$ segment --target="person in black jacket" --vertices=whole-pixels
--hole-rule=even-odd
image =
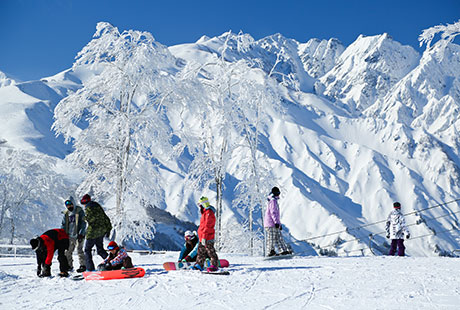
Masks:
[[[32,248],[36,252],[37,264],[37,275],[40,277],[51,277],[51,269],[52,259],[55,251],[58,250],[58,258],[60,270],[59,276],[67,277],[69,268],[67,259],[64,252],[68,249],[69,243],[69,238],[64,229],[52,229],[47,231],[40,236],[30,240],[30,244]]]

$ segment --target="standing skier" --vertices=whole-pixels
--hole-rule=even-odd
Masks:
[[[68,277],[68,264],[65,252],[68,248],[69,244],[69,237],[63,229],[53,229],[47,231],[40,236],[30,240],[30,244],[32,248],[36,252],[37,264],[37,275],[40,277],[51,277],[51,269],[52,259],[55,251],[58,250],[58,258],[60,271],[59,276]]]
[[[405,256],[404,234],[408,240],[410,238],[410,234],[405,222],[405,218],[401,212],[401,204],[398,202],[394,202],[393,206],[394,208],[391,213],[390,213],[386,222],[386,226],[387,238],[391,239],[391,245],[390,250],[388,255],[393,256],[396,252],[397,247],[398,249],[398,256]]]
[[[215,231],[215,225],[216,219],[215,215],[216,211],[214,207],[210,205],[207,197],[201,197],[198,203],[201,212],[200,225],[198,231],[199,242],[196,263],[193,267],[195,269],[203,270],[206,258],[210,258],[211,264],[207,269],[207,271],[218,271],[218,264],[219,260],[214,247]]]
[[[280,213],[279,208],[278,201],[280,197],[280,191],[278,187],[273,187],[271,193],[268,198],[268,204],[264,219],[264,226],[266,230],[267,234],[266,245],[266,250],[269,251],[268,256],[273,256],[277,255],[275,251],[275,244],[281,251],[280,255],[285,255],[293,253],[289,249],[284,240],[281,234],[282,226],[280,220]]]
[[[109,236],[112,228],[110,220],[98,202],[92,201],[90,195],[86,194],[81,198],[81,204],[85,206],[85,219],[88,225],[86,233],[86,241],[84,250],[86,263],[86,271],[94,271],[95,269],[94,263],[92,257],[92,248],[96,245],[98,255],[105,259],[109,254],[103,249],[103,240],[104,236]]]
[[[197,257],[198,248],[199,240],[197,234],[196,236],[196,232],[186,231],[184,235],[185,242],[183,247],[180,253],[178,261],[192,262],[196,261]]]
[[[83,251],[83,247],[86,229],[85,214],[83,210],[80,206],[75,206],[74,200],[71,195],[68,200],[65,201],[65,205],[67,209],[64,213],[64,216],[62,220],[62,224],[61,228],[69,235],[69,247],[66,252],[66,256],[68,261],[69,266],[69,270],[73,270],[73,259],[72,255],[76,247],[77,249],[80,267],[77,270],[77,272],[82,272],[86,270],[85,256]]]

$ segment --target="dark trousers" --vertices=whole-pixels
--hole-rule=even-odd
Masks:
[[[69,268],[68,262],[67,258],[65,254],[69,246],[69,240],[67,239],[63,239],[58,241],[59,242],[54,244],[58,253],[59,268],[61,272],[67,272]],[[43,247],[43,249],[36,250],[37,264],[43,268],[47,255],[47,251],[46,247]]]
[[[398,249],[398,256],[405,256],[405,252],[404,239],[392,239],[391,244],[390,250],[388,255],[392,255],[391,256],[395,255],[397,247]]]
[[[108,253],[104,250],[103,245],[103,236],[100,237],[92,239],[87,239],[85,245],[84,254],[85,252],[86,270],[89,271],[94,271],[95,269],[94,263],[92,257],[92,249],[96,244],[97,254],[100,256],[104,259],[108,256]]]

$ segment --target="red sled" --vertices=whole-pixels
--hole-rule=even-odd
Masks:
[[[194,262],[164,262],[163,265],[164,269],[168,271],[175,270],[181,270],[188,269],[196,263]],[[229,267],[229,261],[225,259],[219,259],[219,268],[224,268]],[[210,262],[206,259],[205,265],[205,269],[210,266]]]
[[[138,267],[136,268],[130,268],[117,270],[101,271],[93,271],[83,272],[83,277],[87,280],[110,280],[117,279],[136,278],[145,276],[145,269]]]

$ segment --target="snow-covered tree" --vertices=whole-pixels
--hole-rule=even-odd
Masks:
[[[279,103],[279,98],[272,91],[264,73],[254,68],[257,64],[243,59],[230,62],[226,56],[227,51],[243,52],[251,48],[253,40],[250,36],[241,33],[237,35],[228,32],[218,55],[214,54],[213,59],[199,66],[190,65],[184,70],[199,77],[207,96],[202,105],[198,105],[194,110],[200,125],[186,132],[194,132],[195,139],[183,139],[194,158],[189,170],[188,179],[193,186],[215,187],[217,198],[216,206],[217,212],[216,235],[217,247],[221,247],[222,233],[222,196],[225,177],[233,154],[238,148],[245,147],[249,149],[249,157],[247,162],[242,163],[241,168],[250,173],[244,175],[244,179],[239,187],[239,193],[247,199],[236,199],[237,204],[244,200],[243,206],[249,206],[251,232],[253,223],[252,214],[254,205],[260,205],[262,188],[260,182],[266,174],[257,152],[260,131],[266,124],[268,110]]]
[[[64,176],[54,171],[55,164],[55,160],[45,155],[33,154],[23,150],[17,150],[10,148],[0,147],[0,237],[8,237],[10,244],[18,237],[31,237],[27,235],[35,232],[18,229],[16,221],[20,218],[30,223],[35,222],[34,227],[44,225],[44,222],[55,214],[49,208],[45,209],[38,203],[43,202],[51,205],[51,207],[61,204],[62,198],[68,191],[70,185]]]
[[[96,73],[83,81],[83,87],[62,100],[55,109],[55,121],[53,127],[57,134],[62,134],[68,142],[73,141],[75,150],[67,159],[85,171],[87,176],[79,188],[79,193],[90,191],[97,193],[98,197],[116,195],[115,226],[118,235],[124,238],[136,236],[143,238],[150,236],[151,224],[145,213],[146,206],[159,204],[161,192],[157,161],[155,159],[166,156],[172,151],[170,139],[172,132],[167,123],[166,113],[171,106],[184,103],[176,91],[178,83],[175,77],[177,71],[175,60],[166,47],[156,42],[150,33],[130,30],[121,32],[110,24],[103,22],[97,24],[97,30],[93,39],[79,52],[73,69],[88,68]],[[76,130],[82,119],[87,122],[87,126],[80,126],[82,130]]]

